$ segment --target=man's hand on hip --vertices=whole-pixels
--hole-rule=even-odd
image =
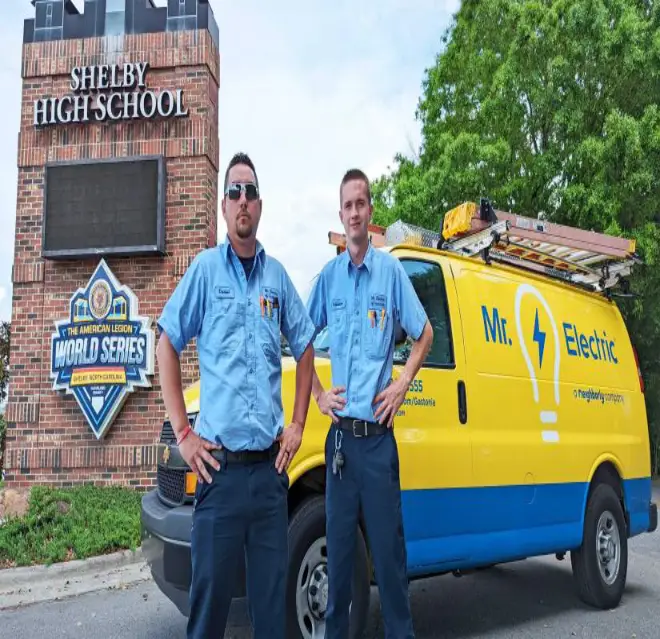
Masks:
[[[321,393],[317,402],[320,412],[330,417],[334,423],[340,421],[333,411],[344,409],[347,400],[339,395],[345,391],[345,387],[341,386],[337,386]]]
[[[377,408],[374,413],[376,420],[382,424],[387,420],[387,425],[390,429],[393,424],[393,420],[405,398],[408,388],[408,384],[402,375],[376,396],[373,403]]]
[[[223,447],[202,438],[194,431],[189,433],[179,446],[180,452],[183,458],[197,476],[198,480],[211,483],[212,479],[205,465],[205,461],[211,465],[216,471],[220,469],[220,463],[208,452],[214,449],[220,449]]]
[[[293,458],[301,445],[303,430],[302,426],[296,423],[291,423],[282,433],[279,437],[280,449],[276,461],[276,467],[279,474],[288,468]]]

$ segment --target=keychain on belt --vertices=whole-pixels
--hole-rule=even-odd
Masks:
[[[333,457],[332,466],[332,471],[335,476],[339,473],[340,480],[341,478],[341,470],[344,465],[344,456],[341,450],[341,444],[343,436],[341,430],[337,429],[335,436],[335,449]]]

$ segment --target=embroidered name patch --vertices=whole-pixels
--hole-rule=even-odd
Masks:
[[[234,292],[233,288],[226,286],[215,286],[215,294],[217,298],[224,299],[230,299],[234,298]]]
[[[342,309],[346,307],[346,303],[345,299],[337,298],[336,298],[332,300],[332,308],[335,309]]]

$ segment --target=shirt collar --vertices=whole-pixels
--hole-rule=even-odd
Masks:
[[[369,240],[367,250],[363,259],[362,265],[366,268],[368,272],[372,272],[373,269],[374,251],[375,250],[372,245],[371,240]],[[355,266],[350,256],[348,249],[347,248],[344,252],[346,263],[346,267],[349,273],[351,268],[359,268]]]
[[[230,260],[232,255],[239,259],[235,252],[228,237],[226,237],[222,245],[220,246],[223,257],[228,261]],[[263,261],[264,261],[266,257],[266,253],[264,248],[262,244],[257,239],[256,244],[255,262],[258,262],[263,265]]]

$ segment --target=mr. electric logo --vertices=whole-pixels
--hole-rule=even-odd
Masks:
[[[539,320],[539,312],[537,307],[536,311],[533,335],[533,341],[538,344],[539,354],[538,356],[539,360],[539,368],[542,368],[543,364],[543,357],[545,346],[545,342],[546,336],[545,332],[540,329]]]
[[[616,349],[616,341],[607,336],[607,332],[594,329],[584,333],[575,322],[565,321],[561,324],[563,350],[566,355],[570,357],[592,360],[602,363],[615,365],[619,362]],[[498,307],[489,307],[481,305],[485,342],[510,347],[515,345],[509,333],[509,322]],[[538,367],[542,368],[548,345],[548,330],[547,321],[543,316],[543,306],[535,308],[533,323],[529,323],[529,329],[522,327],[523,333],[530,335],[538,356]],[[550,315],[549,306],[546,313]]]
[[[563,357],[591,360],[599,365],[617,365],[616,342],[608,336],[606,332],[595,329],[585,329],[572,321],[563,321],[559,326],[549,304],[539,290],[530,284],[521,284],[516,291],[512,318],[507,317],[499,307],[481,306],[485,342],[494,347],[519,350],[526,365],[531,383],[534,401],[539,405],[540,421],[544,424],[555,424],[558,420],[558,409],[560,402],[560,386],[559,381],[560,365]],[[553,394],[541,396],[538,380],[544,378],[551,382]],[[557,431],[544,431],[545,441],[557,441]],[[517,334],[517,341],[512,337],[512,333]]]
[[[129,288],[120,284],[103,259],[102,259],[85,288],[78,289],[71,298],[68,318],[55,322],[56,329],[51,338],[51,375],[54,390],[63,390],[74,396],[95,436],[99,439],[103,437],[120,410],[128,394],[138,387],[151,386],[148,376],[154,373],[154,344],[155,334],[149,318],[137,314],[137,299]]]

